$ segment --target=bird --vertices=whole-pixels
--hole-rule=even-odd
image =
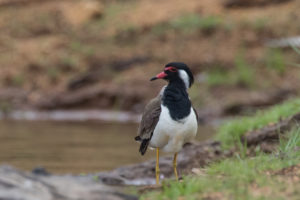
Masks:
[[[185,143],[189,142],[196,136],[198,127],[198,116],[196,111],[193,107],[187,91],[192,85],[194,81],[194,78],[192,72],[186,64],[181,62],[171,62],[166,64],[163,71],[150,79],[152,81],[159,79],[165,80],[169,83],[162,88],[157,96],[151,100],[145,107],[138,129],[138,134],[135,138],[136,141],[140,142],[139,152],[143,155],[146,153],[148,146],[156,149],[156,164],[155,168],[156,184],[159,185],[160,170],[159,167],[159,156],[160,150],[165,152],[174,154],[173,161],[173,169],[176,180],[178,181],[177,164],[177,155]]]

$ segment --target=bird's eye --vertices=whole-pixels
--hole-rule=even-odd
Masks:
[[[173,67],[168,67],[164,70],[172,72],[177,72],[177,68]]]

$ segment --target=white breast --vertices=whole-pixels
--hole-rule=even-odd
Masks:
[[[150,141],[150,146],[156,148],[161,148],[163,151],[175,153],[180,151],[180,150],[184,144],[192,139],[196,136],[197,130],[198,125],[196,116],[192,108],[190,114],[182,120],[178,121],[173,120],[170,115],[168,108],[165,106],[161,105],[161,112],[159,120],[154,130],[153,135]]]

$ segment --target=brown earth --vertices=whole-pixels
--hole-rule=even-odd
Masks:
[[[206,166],[210,163],[223,159],[227,157],[232,156],[233,151],[225,151],[221,150],[220,142],[212,141],[206,141],[206,142],[190,144],[186,144],[182,150],[178,155],[177,164],[178,171],[180,176],[183,175],[189,174],[200,167]],[[151,160],[143,163],[126,166],[118,168],[110,172],[102,172],[97,175],[100,181],[105,184],[112,185],[155,185],[155,160]],[[161,175],[162,179],[174,177],[173,167],[172,166],[172,156],[165,156],[160,158],[159,163]]]
[[[279,176],[283,178],[291,180],[293,182],[299,183],[300,179],[300,164],[296,165],[294,165],[280,170],[272,173],[274,175]]]
[[[197,80],[190,93],[195,105],[205,117],[246,112],[277,103],[299,92],[299,69],[288,63],[299,63],[299,56],[293,51],[286,49],[279,52],[284,59],[283,69],[276,69],[277,54],[268,55],[271,50],[263,45],[267,39],[299,35],[300,29],[293,22],[299,21],[300,16],[299,11],[300,5],[298,1],[284,1],[252,6],[229,8],[222,1],[202,0],[204,1],[192,0],[188,1],[168,0],[161,2],[153,0],[132,1],[99,1],[93,0],[85,1],[73,0],[55,1],[23,0],[7,1],[1,0],[0,5],[0,110],[20,108],[54,109],[59,108],[97,108],[131,110],[140,112],[148,100],[156,94],[164,83],[162,81],[148,82],[149,78],[160,71],[165,63],[175,60],[187,62],[192,69]],[[217,71],[224,75],[221,83],[210,83]],[[274,60],[268,65],[269,59]],[[196,22],[192,20],[196,17]]]

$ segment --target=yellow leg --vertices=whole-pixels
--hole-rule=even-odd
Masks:
[[[176,180],[178,181],[177,165],[177,153],[174,154],[173,164],[174,172]]]
[[[160,174],[159,163],[159,148],[156,148],[156,170],[155,168],[156,176],[156,184],[159,185],[159,178]]]

